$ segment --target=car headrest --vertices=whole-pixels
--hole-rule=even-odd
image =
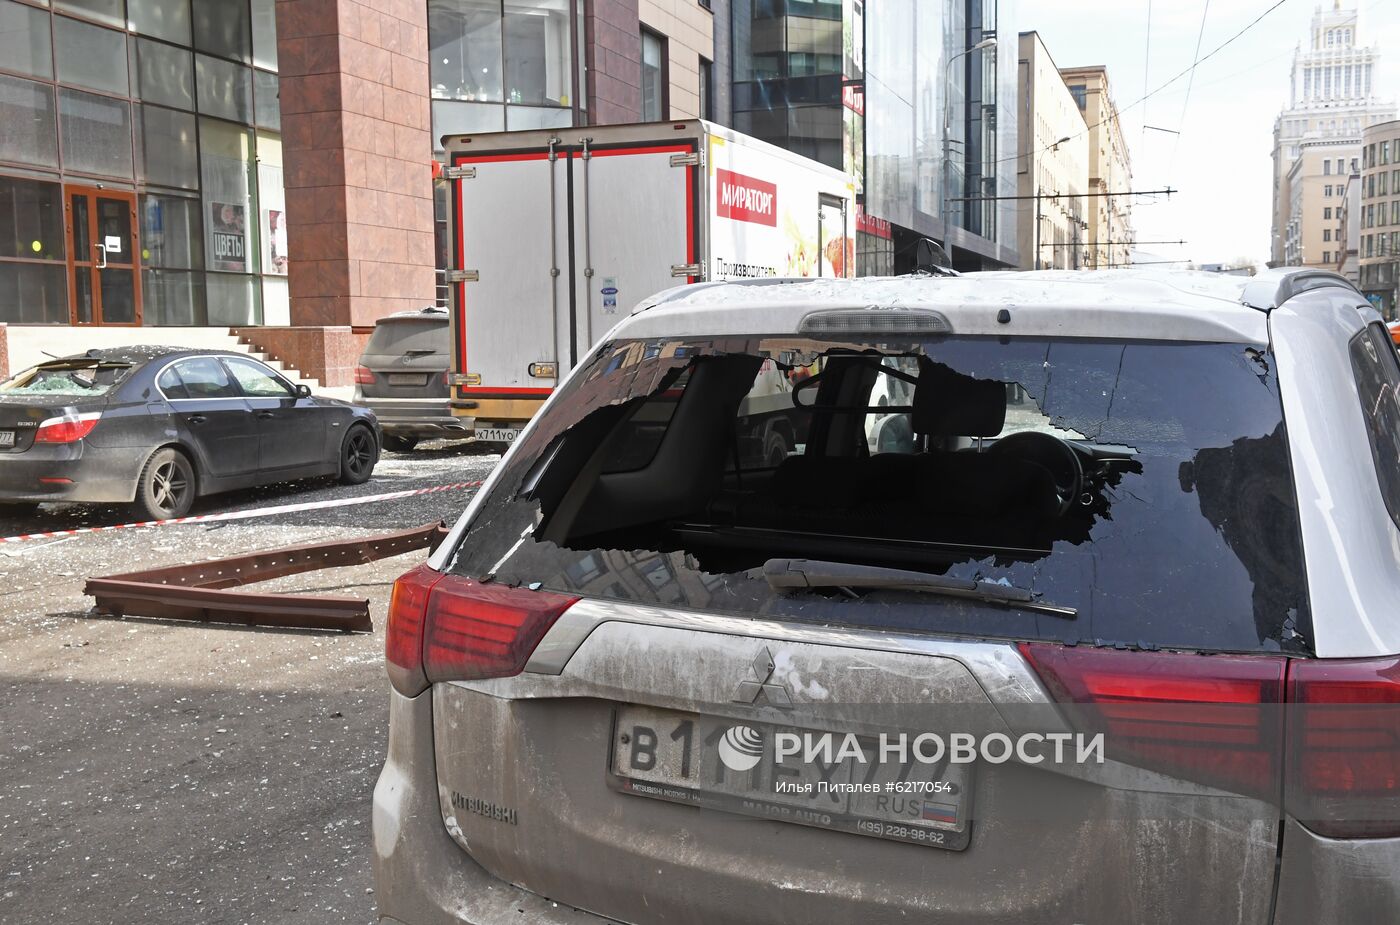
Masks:
[[[979,379],[960,373],[945,365],[920,357],[920,370],[913,400],[912,423],[914,433],[937,436],[991,437],[1000,433],[1005,423],[1007,401],[1005,384],[996,380]]]

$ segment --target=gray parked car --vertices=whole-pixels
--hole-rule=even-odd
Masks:
[[[372,408],[381,423],[385,449],[399,452],[410,452],[421,439],[464,439],[473,436],[469,423],[451,415],[448,376],[450,361],[449,321],[446,311],[432,307],[420,310],[394,313],[379,320],[356,366],[354,402]]]
[[[386,637],[391,701],[388,757],[373,798],[374,862],[382,923],[539,923],[1245,923],[1400,922],[1400,366],[1380,318],[1341,276],[1283,269],[1248,279],[1125,271],[698,284],[645,302],[581,362],[520,437],[432,558],[396,583]],[[774,459],[754,436],[783,415],[791,451]],[[905,416],[909,440],[871,441],[873,417]]]

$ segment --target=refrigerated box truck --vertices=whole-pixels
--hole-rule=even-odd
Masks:
[[[854,276],[854,206],[851,178],[843,172],[700,119],[663,123],[446,136],[444,179],[449,185],[449,249],[454,267],[448,271],[453,348],[453,413],[473,421],[478,440],[509,444],[565,375],[620,318],[645,297],[683,283],[753,277]]]

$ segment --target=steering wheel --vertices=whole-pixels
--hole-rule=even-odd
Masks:
[[[1068,514],[1083,491],[1085,479],[1082,461],[1078,452],[1066,441],[1054,435],[1040,431],[1021,431],[999,438],[988,453],[1009,454],[1042,466],[1050,472],[1054,481],[1059,508],[1057,514],[1062,517]]]

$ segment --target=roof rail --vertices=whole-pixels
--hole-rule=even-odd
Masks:
[[[1302,268],[1277,268],[1263,271],[1252,278],[1245,286],[1240,300],[1243,305],[1267,312],[1278,307],[1300,293],[1321,288],[1344,288],[1360,297],[1360,293],[1348,279],[1332,271]]]

